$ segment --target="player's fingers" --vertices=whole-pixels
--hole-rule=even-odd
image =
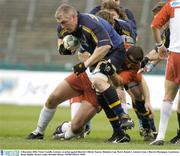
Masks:
[[[137,73],[143,73],[144,72],[144,68],[140,68]]]

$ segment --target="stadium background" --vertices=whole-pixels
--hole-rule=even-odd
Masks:
[[[56,22],[54,18],[54,13],[56,9],[60,3],[65,2],[69,3],[76,7],[80,12],[88,12],[95,6],[100,3],[100,0],[34,0],[0,0],[0,65],[0,69],[16,69],[35,70],[58,71],[68,71],[72,69],[72,65],[78,61],[76,56],[70,58],[67,56],[60,56],[57,51],[57,43],[56,26]],[[150,31],[150,25],[152,18],[152,12],[150,11],[152,8],[159,0],[121,0],[121,5],[130,9],[134,13],[137,24],[138,29],[138,33],[139,39],[137,44],[143,47],[145,53],[149,52],[154,46],[154,42],[152,40],[152,36]],[[157,68],[150,74],[164,74],[164,61],[157,66]]]

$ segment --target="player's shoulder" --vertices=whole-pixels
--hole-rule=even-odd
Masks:
[[[130,22],[126,20],[118,19],[117,20],[116,18],[115,23],[116,28],[121,27],[132,30],[132,26]]]
[[[98,21],[98,17],[96,15],[88,13],[79,13],[79,17],[78,15],[79,21],[81,23],[90,23],[92,21]]]
[[[92,14],[86,13],[80,13],[78,17],[78,22],[79,20],[78,24],[84,26],[89,27],[93,27],[97,24],[99,24],[100,19],[98,19],[100,18]]]
[[[99,5],[97,6],[95,6],[90,12],[90,14],[94,14],[94,15],[99,11],[101,10],[101,6]]]
[[[125,25],[123,24],[127,25],[128,24],[129,26],[129,22],[126,20],[119,19],[115,19],[115,23],[119,25]]]

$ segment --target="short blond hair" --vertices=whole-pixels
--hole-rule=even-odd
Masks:
[[[55,14],[55,18],[58,19],[60,13],[61,14],[62,13],[64,15],[68,15],[77,16],[77,12],[75,8],[67,4],[61,4],[56,10]]]
[[[126,15],[124,9],[118,5],[117,4],[117,3],[112,0],[110,0],[104,3],[103,4],[101,7],[102,10],[114,10],[114,11],[118,13],[116,14],[118,14],[120,19],[125,20],[126,19]]]

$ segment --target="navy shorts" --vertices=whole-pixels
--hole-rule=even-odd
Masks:
[[[118,48],[111,50],[112,51],[108,53],[105,57],[106,60],[111,60],[111,63],[116,67],[116,71],[120,71],[119,70],[122,66],[122,65],[124,62],[126,58],[126,51],[124,45],[125,44],[121,44]]]

